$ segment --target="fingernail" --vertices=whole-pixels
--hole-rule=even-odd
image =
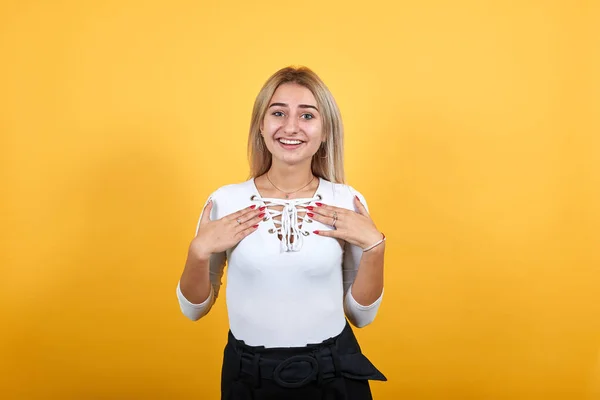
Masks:
[[[260,218],[264,217],[265,213],[261,213],[257,216]]]
[[[258,225],[253,225],[253,228],[258,228]]]
[[[320,231],[316,230],[312,232],[315,234],[319,234],[319,232]]]
[[[322,203],[318,202],[315,203],[315,204],[320,207],[320,206],[324,205]]]
[[[355,194],[355,198],[360,202],[360,198],[356,195]]]
[[[308,216],[312,218],[313,216],[314,218],[314,214],[312,213],[307,213]]]
[[[261,211],[265,210],[266,206],[263,206],[258,209]]]
[[[251,204],[250,209],[254,209],[256,206],[257,205],[252,205]]]

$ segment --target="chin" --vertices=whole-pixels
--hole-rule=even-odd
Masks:
[[[293,165],[297,165],[312,161],[312,157],[290,157],[288,154],[287,156],[281,157],[273,157],[276,159],[280,162],[284,164]]]

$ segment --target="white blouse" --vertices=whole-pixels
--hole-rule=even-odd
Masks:
[[[321,342],[340,333],[348,320],[357,327],[363,327],[374,320],[384,293],[372,304],[364,306],[356,302],[352,295],[352,284],[356,276],[363,249],[342,240],[313,234],[313,230],[332,230],[331,226],[312,220],[306,215],[306,207],[317,202],[357,211],[352,200],[355,194],[367,208],[367,203],[361,194],[348,185],[332,183],[320,177],[318,187],[313,197],[293,199],[262,198],[252,179],[244,182],[221,187],[209,197],[214,201],[210,220],[216,220],[253,204],[258,207],[265,206],[265,216],[257,230],[223,253],[213,254],[210,259],[211,293],[202,304],[193,304],[184,297],[178,284],[176,290],[181,310],[185,316],[195,321],[208,313],[218,296],[226,261],[228,266],[227,270],[226,301],[230,327],[234,336],[249,345],[271,347],[292,347]]]

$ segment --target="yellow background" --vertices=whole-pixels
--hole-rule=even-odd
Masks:
[[[600,6],[598,1],[409,1],[327,2],[77,1],[10,1],[0,5],[0,163],[1,169],[0,398],[13,399],[218,399],[221,356],[227,329],[224,296],[206,318],[194,324],[180,314],[174,292],[201,207],[212,189],[247,179],[246,139],[253,99],[271,72],[290,64],[305,64],[320,74],[338,100],[345,121],[348,182],[365,195],[378,227],[387,234],[386,296],[375,323],[357,332],[365,352],[390,380],[372,383],[376,399],[600,400],[600,39]]]

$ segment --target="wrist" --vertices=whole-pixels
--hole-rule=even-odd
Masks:
[[[204,250],[203,249],[193,248],[188,251],[188,259],[198,263],[205,263],[209,261],[210,259],[211,253]]]
[[[380,231],[378,238],[374,239],[365,246],[362,247],[363,251],[364,252],[371,251],[375,251],[375,249],[382,250],[383,250],[384,245],[386,240],[385,234],[381,233]]]

